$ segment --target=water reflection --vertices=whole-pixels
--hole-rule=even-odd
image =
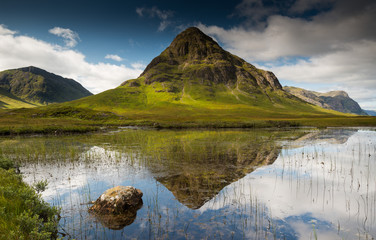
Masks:
[[[192,209],[198,209],[214,197],[226,186],[234,182],[248,174],[258,167],[265,165],[271,164],[277,159],[280,149],[273,141],[263,142],[250,142],[242,146],[234,146],[231,142],[231,146],[218,146],[209,144],[202,146],[202,156],[190,151],[185,151],[177,146],[174,149],[182,154],[174,155],[169,161],[155,162],[148,163],[148,168],[155,179],[164,185],[167,189],[173,193],[177,200],[186,206]],[[191,145],[202,144],[200,141]]]
[[[376,237],[376,132],[351,129],[328,129],[320,131],[304,130],[282,131],[268,131],[264,130],[250,131],[160,131],[128,130],[124,132],[78,136],[53,137],[0,138],[1,153],[22,161],[22,172],[29,183],[46,178],[49,182],[48,190],[42,194],[45,199],[62,207],[63,218],[61,225],[72,238],[85,239],[142,238],[162,238],[185,239],[189,238],[280,239],[341,239],[371,239]],[[112,219],[97,219],[87,214],[88,206],[80,204],[96,199],[104,190],[117,185],[132,185],[144,191],[144,206],[135,214],[122,218],[123,222]]]
[[[136,207],[130,208],[128,210],[121,214],[99,214],[95,212],[91,211],[89,211],[89,215],[90,214],[105,227],[114,230],[120,230],[124,228],[124,227],[132,224],[135,220],[137,216],[137,211],[141,208],[143,204],[142,201]]]
[[[273,165],[258,169],[251,174],[227,187],[216,199],[209,202],[200,209],[202,213],[225,208],[244,208],[251,204],[249,199],[253,198],[260,202],[264,203],[278,224],[291,227],[294,234],[293,238],[300,239],[314,238],[323,239],[373,239],[376,235],[376,178],[375,174],[376,166],[376,136],[375,132],[332,129],[317,133],[315,138],[310,134],[311,139],[306,138],[304,146],[296,147],[301,144],[301,139],[293,142],[282,150],[280,155]]]
[[[328,128],[330,129],[326,129],[319,131],[315,131],[311,133],[307,134],[292,142],[290,142],[290,146],[292,144],[299,144],[299,143],[303,145],[307,144],[320,143],[338,144],[342,144],[346,143],[349,138],[350,137],[358,131],[357,129],[346,129]]]

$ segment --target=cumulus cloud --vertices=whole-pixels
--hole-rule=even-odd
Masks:
[[[120,62],[121,61],[123,61],[123,58],[119,57],[121,56],[110,54],[109,54],[105,56],[105,59],[109,59]]]
[[[49,30],[50,33],[63,38],[66,45],[66,47],[74,47],[76,46],[79,39],[80,39],[78,34],[75,32],[69,29],[62,28],[58,27],[55,27]]]
[[[252,13],[252,7],[261,9],[265,8],[261,15],[255,18],[260,20],[267,15],[264,25],[256,24],[242,24],[229,29],[213,25],[198,24],[198,27],[206,33],[214,37],[222,43],[225,49],[239,56],[252,63],[259,63],[264,66],[270,66],[271,70],[275,72],[280,79],[302,83],[333,83],[340,88],[348,91],[351,97],[360,102],[362,107],[373,105],[372,109],[376,109],[376,99],[369,89],[376,90],[376,71],[374,65],[376,61],[376,28],[372,27],[376,21],[376,2],[369,0],[362,0],[355,2],[348,0],[315,1],[300,0],[296,1],[286,9],[285,13],[302,12],[332,3],[330,10],[322,11],[315,16],[308,18],[300,18],[277,13],[273,8],[264,6],[262,0],[244,0],[241,5],[243,10],[236,10],[240,17]]]
[[[131,66],[136,69],[145,69],[146,67],[146,65],[142,63],[138,62],[134,63],[132,63]]]
[[[288,80],[300,83],[316,83],[320,86],[324,83],[330,83],[335,85],[329,89],[319,87],[315,90],[323,91],[336,90],[344,90],[348,92],[352,98],[356,99],[360,105],[366,108],[375,108],[376,98],[375,92],[376,88],[376,69],[374,64],[376,61],[376,42],[364,40],[353,44],[348,44],[343,50],[326,54],[311,57],[309,60],[301,60],[293,64],[284,65],[280,66],[271,64],[270,68],[281,80]]]
[[[158,18],[160,19],[160,23],[158,29],[158,31],[164,31],[172,22],[167,19],[171,18],[173,16],[174,12],[169,10],[161,10],[155,6],[151,8],[136,8],[136,12],[140,17],[144,17],[147,16],[151,18]]]
[[[235,53],[253,61],[266,61],[275,60],[282,57],[310,56],[324,54],[328,52],[333,52],[344,49],[347,44],[361,40],[368,39],[376,40],[376,31],[366,26],[371,26],[376,19],[370,15],[376,14],[376,11],[370,11],[368,15],[351,16],[340,21],[333,19],[329,16],[318,17],[313,20],[308,20],[277,15],[268,18],[267,27],[261,31],[245,28],[241,26],[230,29],[226,29],[216,26],[207,26],[199,23],[198,27],[208,34],[213,35],[226,46],[225,47]]]
[[[94,93],[98,93],[108,89],[116,87],[126,80],[138,77],[144,69],[139,65],[128,67],[124,65],[117,65],[99,62],[100,63],[90,63],[85,60],[85,55],[77,51],[70,49],[66,49],[58,45],[53,45],[44,41],[27,36],[14,34],[15,32],[0,25],[0,70],[18,68],[33,65],[62,76],[74,79],[82,84],[87,89]]]

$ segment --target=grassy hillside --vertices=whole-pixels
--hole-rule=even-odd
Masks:
[[[12,94],[5,90],[0,88],[0,108],[29,108],[39,106],[41,106],[41,104],[36,103],[32,103],[24,100]]]
[[[282,92],[270,91],[266,91],[267,95],[263,94],[250,94],[235,88],[230,88],[224,84],[217,84],[210,87],[186,82],[181,86],[172,91],[161,83],[157,82],[150,84],[145,84],[142,79],[131,80],[123,86],[89,97],[64,104],[63,105],[81,108],[87,108],[102,111],[110,111],[133,120],[141,119],[143,120],[184,122],[191,121],[227,121],[231,122],[236,121],[246,122],[252,119],[282,119],[286,118],[323,117],[345,115],[334,111],[326,110],[310,104],[305,103],[294,97],[289,98]]]
[[[92,94],[77,82],[71,79],[64,78],[35,67],[27,67],[24,68],[8,70],[0,72],[0,108],[6,108],[33,107],[58,102],[56,103],[69,101],[81,98]]]

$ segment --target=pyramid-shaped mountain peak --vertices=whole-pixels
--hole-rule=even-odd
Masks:
[[[195,27],[191,27],[177,35],[170,45],[165,51],[170,57],[179,58],[183,57],[184,59],[189,61],[196,60],[207,60],[215,58],[216,59],[224,59],[228,60],[229,53],[224,50],[210,37],[204,33],[199,29]]]
[[[167,50],[171,56],[179,57],[183,56],[187,56],[191,59],[203,59],[207,57],[212,54],[219,53],[223,53],[224,55],[224,50],[210,37],[204,34],[202,31],[195,27],[191,27],[182,32],[178,35],[176,37],[171,44]]]
[[[213,41],[213,39],[202,32],[199,28],[195,27],[190,27],[180,33],[174,39],[181,38],[189,37],[198,39],[199,38],[205,38],[210,41],[210,40]]]
[[[57,76],[56,74],[52,73],[40,68],[33,66],[27,66],[29,67],[25,67],[17,69],[18,70],[26,73],[30,73],[44,76],[48,75],[51,76]]]
[[[218,43],[195,27],[190,27],[176,36],[168,48],[165,49],[160,55],[153,59],[140,76],[143,77],[146,84],[150,84],[154,82],[186,82],[195,83],[203,85],[224,84],[230,87],[242,87],[245,91],[262,92],[262,89],[278,90],[282,89],[281,85],[273,73],[258,69],[251,64],[221,48]]]

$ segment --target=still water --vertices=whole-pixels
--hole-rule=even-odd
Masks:
[[[67,239],[376,239],[376,129],[327,129],[323,130],[303,129],[277,130],[161,130],[122,129],[114,132],[87,135],[8,137],[0,138],[1,153],[18,162],[25,181],[30,184],[46,179],[49,185],[42,195],[46,202],[61,208],[60,237]],[[136,212],[127,213],[122,219],[104,220],[88,213],[89,202],[95,200],[106,190],[117,185],[131,185],[143,191],[143,206]]]

